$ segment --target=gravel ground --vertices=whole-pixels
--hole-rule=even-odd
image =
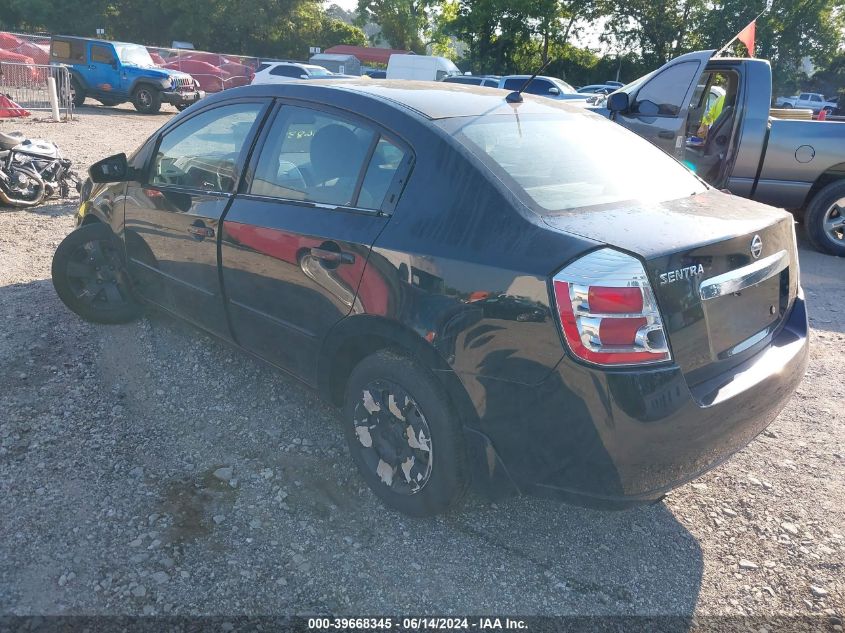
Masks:
[[[154,312],[134,324],[107,327],[84,323],[61,305],[50,283],[51,253],[73,226],[74,203],[66,201],[27,211],[0,210],[0,547],[0,614],[283,614],[288,613],[387,614],[428,613],[760,615],[818,614],[826,630],[838,630],[845,600],[845,417],[842,404],[842,359],[845,348],[845,261],[801,249],[802,277],[812,314],[812,358],[806,379],[788,406],[767,432],[720,468],[671,494],[663,504],[621,512],[592,511],[525,497],[492,502],[472,495],[462,514],[430,520],[412,520],[385,510],[362,484],[349,459],[334,411],[304,387],[193,328]],[[82,108],[77,123],[59,124],[32,121],[0,126],[55,140],[82,171],[91,161],[117,151],[130,151],[172,115],[142,116],[123,108]]]

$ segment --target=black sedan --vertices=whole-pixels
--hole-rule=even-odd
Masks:
[[[175,117],[130,156],[115,155],[92,166],[77,217],[78,227],[57,247],[52,278],[61,300],[85,319],[112,324],[137,318],[144,303],[156,304],[302,380],[341,408],[343,430],[361,475],[386,504],[415,516],[443,512],[461,501],[471,482],[611,506],[649,502],[716,465],[750,441],[775,418],[801,380],[808,357],[807,317],[799,277],[793,221],[788,213],[711,189],[673,159],[625,129],[575,106],[527,95],[521,100],[498,90],[444,83],[339,80],[242,87],[211,96]]]

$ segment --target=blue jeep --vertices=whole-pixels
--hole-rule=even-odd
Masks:
[[[50,63],[69,66],[71,75],[69,88],[75,106],[81,106],[87,97],[91,97],[108,106],[130,101],[140,113],[149,114],[159,112],[162,103],[169,103],[182,110],[203,97],[205,93],[199,89],[199,84],[187,73],[156,67],[147,50],[141,45],[86,38],[62,36],[53,36],[51,40]]]

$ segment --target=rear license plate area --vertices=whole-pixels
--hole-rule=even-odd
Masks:
[[[715,358],[726,359],[745,350],[766,337],[783,317],[787,308],[788,296],[789,268],[759,283],[732,294],[709,299],[702,302],[709,335],[711,350]]]

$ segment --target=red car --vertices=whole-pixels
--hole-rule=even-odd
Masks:
[[[218,92],[228,87],[229,73],[213,65],[202,61],[185,59],[181,59],[164,65],[163,68],[180,71],[192,75],[199,84],[201,89],[208,93]]]
[[[6,83],[23,84],[38,80],[38,71],[34,68],[11,67],[4,70],[5,78]],[[0,62],[6,62],[31,65],[35,64],[33,58],[17,53],[2,49],[0,49]]]

